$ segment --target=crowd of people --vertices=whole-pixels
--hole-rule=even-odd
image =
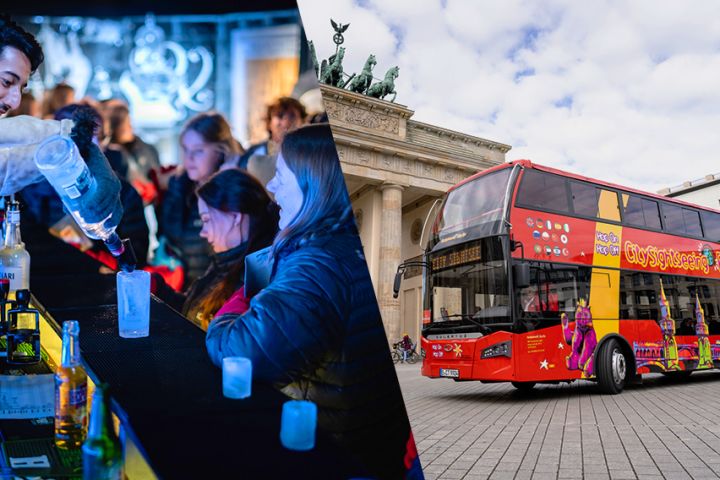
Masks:
[[[154,294],[206,331],[207,354],[218,367],[224,357],[238,355],[252,359],[254,379],[271,383],[290,398],[311,400],[318,406],[318,428],[366,466],[368,475],[379,478],[403,478],[419,465],[395,371],[389,355],[383,326],[330,129],[326,122],[307,126],[305,108],[298,100],[284,96],[267,107],[268,140],[244,150],[225,117],[217,112],[201,112],[188,120],[179,137],[181,159],[171,172],[161,167],[156,148],[142,140],[133,129],[131,111],[120,98],[99,102],[88,99],[76,101],[71,87],[62,83],[50,92],[41,109],[32,105],[34,98],[19,95],[31,72],[42,62],[42,51],[35,40],[10,20],[0,16],[0,105],[5,111],[20,109],[21,100],[28,102],[19,119],[47,134],[58,129],[56,120],[76,117],[78,111],[94,119],[94,137],[121,183],[120,194],[124,212],[117,229],[121,236],[131,238],[141,267],[152,272]],[[48,182],[37,182],[15,192],[24,204],[23,219],[52,228],[65,218],[61,202]],[[245,283],[246,258],[261,254],[266,259],[268,279],[250,290]],[[157,218],[161,252],[150,252],[149,212]],[[183,274],[180,279],[168,266],[149,263],[148,259],[173,257]],[[87,251],[112,266],[112,259],[94,244]],[[14,128],[11,120],[3,120],[5,128]]]

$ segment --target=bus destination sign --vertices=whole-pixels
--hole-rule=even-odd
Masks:
[[[444,254],[440,254],[432,259],[432,270],[439,270],[452,267],[459,265],[480,261],[481,259],[481,245],[475,245]]]

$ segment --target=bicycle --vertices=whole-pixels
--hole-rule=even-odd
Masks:
[[[393,344],[392,358],[394,364],[400,363],[404,363],[403,349],[401,347],[401,341],[400,341]],[[420,355],[416,351],[416,346],[417,345],[413,344],[412,349],[407,353],[407,357],[406,362],[409,364],[413,364],[420,360]]]

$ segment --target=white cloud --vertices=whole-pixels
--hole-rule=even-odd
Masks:
[[[513,145],[507,159],[524,158],[590,176],[650,191],[720,172],[720,87],[720,3],[710,0],[687,3],[663,0],[577,2],[572,0],[409,0],[386,2],[378,0],[323,2],[319,0],[298,1],[309,39],[315,40],[321,59],[335,52],[328,17],[351,25],[346,35],[345,72],[359,72],[369,52],[377,55],[376,77],[381,77],[389,66],[400,65],[400,77],[396,80],[397,102],[415,110],[414,119]]]

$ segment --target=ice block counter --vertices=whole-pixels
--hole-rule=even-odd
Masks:
[[[211,363],[206,352],[204,332],[157,299],[151,297],[149,337],[124,339],[118,335],[118,312],[115,275],[98,274],[99,263],[41,231],[22,232],[29,241],[27,247],[32,257],[31,290],[41,313],[41,344],[49,352],[55,350],[59,359],[61,325],[64,320],[78,320],[80,327],[80,348],[83,362],[92,383],[109,383],[112,409],[120,424],[126,453],[124,467],[129,478],[368,478],[368,474],[354,460],[351,452],[342,451],[318,431],[314,447],[306,452],[284,448],[280,440],[282,408],[288,398],[266,384],[254,383],[249,397],[240,400],[223,397],[222,371]],[[46,438],[52,443],[53,431],[52,420],[44,425],[0,419],[0,432],[5,443],[26,438]]]

